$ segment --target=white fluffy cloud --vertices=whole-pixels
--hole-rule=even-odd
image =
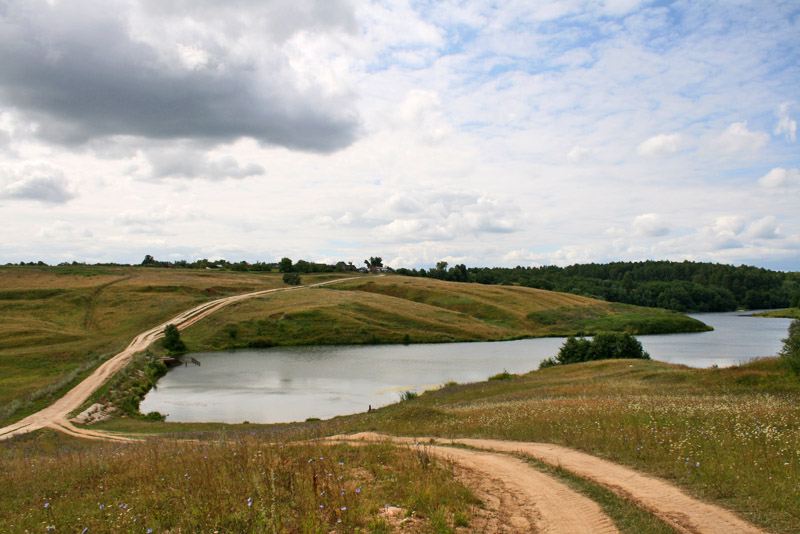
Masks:
[[[748,130],[746,121],[731,123],[720,136],[715,141],[716,147],[725,153],[735,153],[749,151],[756,151],[762,148],[769,140],[769,135],[763,132]]]
[[[637,148],[637,153],[644,156],[665,156],[675,154],[682,148],[683,140],[682,136],[676,132],[672,134],[659,134],[648,139],[641,143]]]
[[[759,179],[758,181],[763,187],[768,188],[795,187],[800,186],[800,172],[797,168],[789,169],[778,167],[771,170],[771,171]]]
[[[670,229],[668,224],[663,219],[660,215],[653,213],[648,213],[637,216],[634,221],[633,226],[636,232],[640,235],[650,237],[659,237],[664,236],[670,233]]]

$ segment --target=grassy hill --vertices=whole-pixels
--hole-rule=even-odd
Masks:
[[[606,302],[573,295],[515,286],[491,286],[396,276],[367,276],[333,285],[302,291],[269,295],[231,306],[209,317],[204,322],[184,330],[183,337],[191,349],[201,351],[253,346],[321,344],[398,343],[506,340],[526,337],[565,336],[578,332],[625,331],[640,334],[701,331],[708,328],[702,323],[675,312]]]
[[[137,334],[162,322],[195,305],[224,296],[285,286],[278,274],[245,273],[129,267],[81,266],[53,267],[16,267],[0,267],[0,423],[12,412],[28,412],[51,401],[105,359],[123,349]],[[336,275],[315,275],[307,277],[308,282],[327,280]]]

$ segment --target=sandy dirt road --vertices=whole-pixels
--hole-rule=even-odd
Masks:
[[[169,324],[175,324],[179,329],[183,329],[199,321],[208,315],[224,307],[240,301],[277,292],[313,288],[353,279],[349,277],[315,284],[271,289],[217,299],[197,306],[180,314],[175,317],[136,336],[126,349],[103,363],[89,376],[51,405],[11,425],[0,429],[0,440],[44,428],[51,428],[75,436],[91,439],[108,439],[130,442],[130,438],[77,427],[71,424],[68,419],[70,413],[80,408],[93,393],[115,374],[129,363],[133,355],[144,350],[152,343],[163,336],[164,327]]]
[[[403,444],[416,445],[420,452],[453,462],[456,477],[473,490],[486,506],[486,510],[479,514],[471,524],[472,531],[490,534],[530,532],[553,534],[614,534],[619,532],[612,521],[593,500],[574,491],[558,480],[533,468],[524,461],[509,455],[427,444],[416,444],[414,440],[367,433],[350,436],[335,436],[325,441],[353,443],[364,443],[368,441],[383,441],[389,439]]]
[[[337,439],[360,440],[388,440],[405,444],[428,442],[432,439],[439,443],[463,444],[480,450],[520,454],[531,457],[553,466],[559,466],[581,477],[604,486],[620,496],[640,506],[677,530],[689,534],[768,534],[748,523],[729,510],[694,499],[678,488],[664,481],[639,473],[632,469],[591,455],[553,444],[480,439],[404,438],[372,433],[362,433],[348,436],[337,436]]]

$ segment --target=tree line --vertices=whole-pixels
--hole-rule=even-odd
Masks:
[[[738,266],[697,262],[646,261],[642,262],[616,262],[605,264],[582,264],[565,267],[554,266],[501,268],[469,268],[462,264],[451,267],[445,262],[440,262],[432,269],[396,269],[397,274],[428,277],[457,282],[475,282],[484,284],[515,285],[564,292],[616,302],[669,309],[684,312],[711,312],[769,308],[800,307],[800,273],[775,271],[751,266]]]

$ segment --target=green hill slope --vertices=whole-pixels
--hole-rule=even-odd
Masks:
[[[326,287],[275,294],[243,302],[220,311],[199,324],[184,331],[183,337],[191,349],[200,351],[278,345],[482,341],[545,336],[564,336],[578,332],[625,331],[640,334],[701,331],[708,329],[703,323],[674,312],[605,302],[578,296],[522,287],[490,286],[397,276],[367,276]]]

